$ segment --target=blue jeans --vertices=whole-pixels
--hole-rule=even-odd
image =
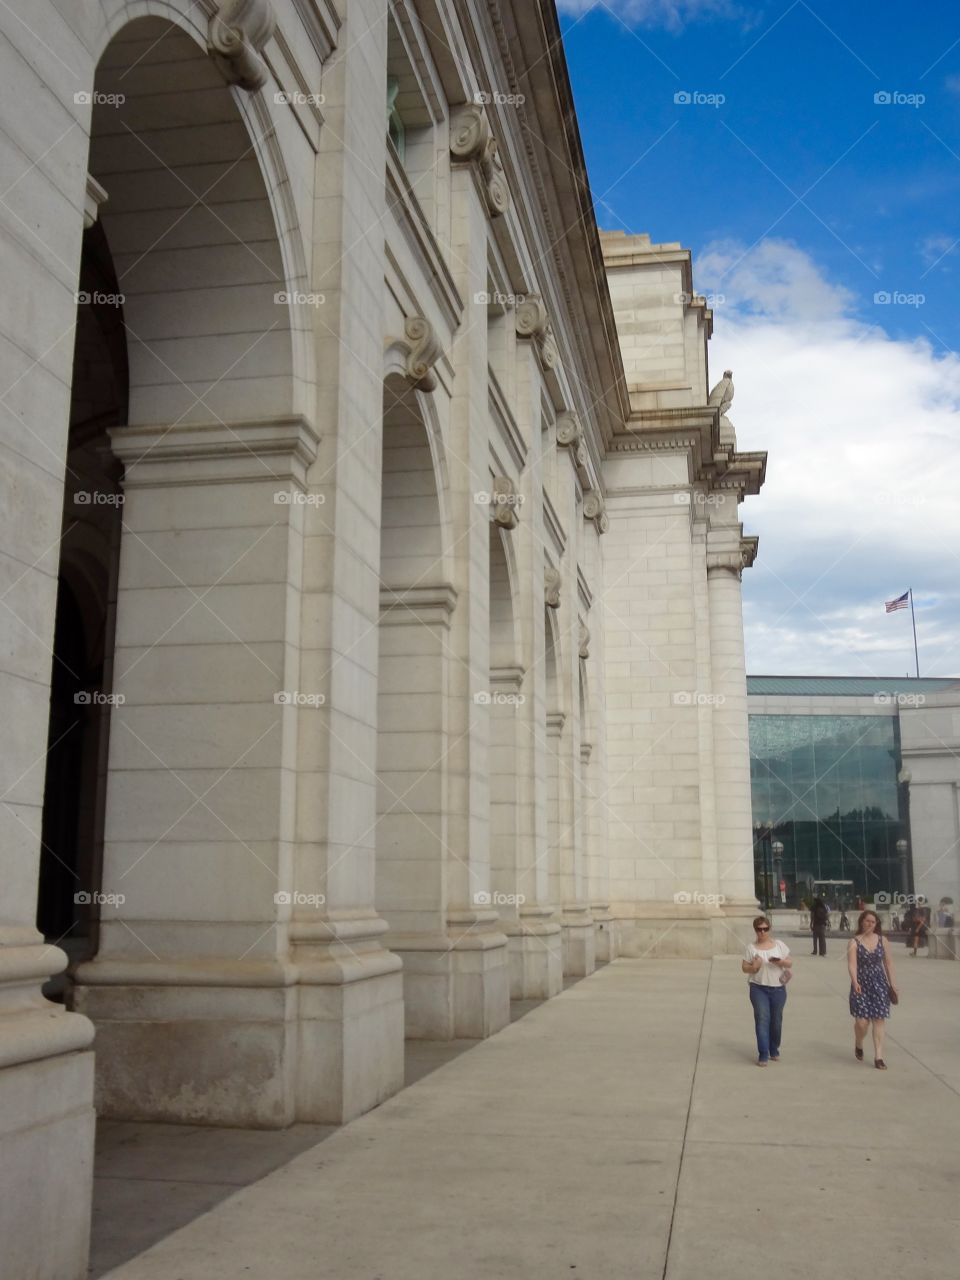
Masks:
[[[759,1060],[764,1063],[771,1057],[779,1057],[780,1049],[783,1011],[787,995],[786,989],[783,985],[765,986],[755,983],[749,983],[750,1000],[753,1007]]]

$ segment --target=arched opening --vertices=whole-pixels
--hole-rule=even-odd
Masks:
[[[518,647],[513,601],[513,590],[505,543],[512,536],[491,520],[489,531],[490,682],[488,691],[490,714],[489,751],[491,887],[501,896],[497,904],[501,917],[517,917],[519,913],[518,895],[534,896],[533,886],[520,883],[519,848],[519,789],[518,708],[524,696],[522,692],[523,671],[518,664]]]
[[[278,225],[259,161],[263,140],[253,134],[213,62],[186,32],[164,20],[152,17],[135,19],[114,36],[103,55],[96,74],[89,170],[107,196],[98,213],[113,255],[123,308],[130,373],[129,423],[228,422],[293,412],[294,389],[289,294]]]
[[[404,991],[407,1037],[444,1038],[442,1010],[432,995],[430,970],[436,959],[436,943],[446,932],[445,748],[448,715],[445,685],[445,653],[454,595],[444,580],[442,521],[435,464],[418,394],[393,375],[384,385],[380,559],[381,602],[379,632],[377,769],[378,796],[376,888],[377,910],[390,924],[389,946],[404,954]],[[434,951],[424,951],[423,939],[431,939]]]
[[[54,639],[36,926],[46,939],[64,948],[73,964],[96,954],[98,935],[100,875],[102,866],[107,752],[109,739],[115,606],[121,525],[120,465],[112,452],[108,431],[127,420],[128,380],[127,352],[116,272],[103,229],[96,223],[84,232],[80,271]],[[63,999],[70,988],[66,974],[59,974],[44,987],[49,998]]]
[[[161,18],[137,18],[119,31],[106,47],[96,72],[89,155],[88,206],[80,269],[53,670],[37,920],[46,937],[57,938],[75,962],[93,957],[110,926],[99,908],[102,869],[110,839],[107,805],[108,742],[122,720],[118,704],[156,704],[158,698],[122,676],[140,661],[139,654],[115,665],[115,619],[144,619],[133,630],[158,651],[184,609],[174,594],[188,580],[168,540],[181,532],[162,535],[158,519],[137,528],[124,555],[125,582],[118,580],[124,506],[116,441],[127,426],[160,425],[165,448],[179,425],[279,419],[294,409],[293,350],[283,257],[258,150],[235,99],[206,53],[186,32]],[[142,829],[144,844],[159,847],[178,814],[156,809],[156,830]],[[181,663],[163,691],[170,704],[180,701],[178,684],[190,682]],[[170,617],[148,607],[153,588],[169,588]],[[151,787],[150,769],[142,768],[130,788]],[[137,914],[149,918],[157,913],[142,901]],[[147,733],[143,749],[148,759],[156,741]],[[176,755],[166,757],[164,774],[177,765]]]
[[[550,900],[558,906],[564,899],[561,872],[561,822],[560,799],[561,744],[565,718],[562,708],[560,680],[559,639],[554,610],[545,606],[544,617],[545,725],[547,772],[547,823]]]

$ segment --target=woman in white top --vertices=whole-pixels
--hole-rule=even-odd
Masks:
[[[741,969],[748,976],[749,994],[754,1013],[758,1055],[758,1066],[765,1067],[769,1061],[779,1062],[783,1011],[787,996],[786,983],[789,979],[792,963],[789,950],[785,943],[772,937],[770,922],[764,915],[754,919],[755,940],[747,946]]]

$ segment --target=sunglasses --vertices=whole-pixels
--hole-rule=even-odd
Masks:
[[[756,932],[761,932],[761,933],[769,931],[769,926],[756,926]]]

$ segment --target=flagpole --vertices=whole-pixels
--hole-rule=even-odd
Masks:
[[[915,652],[916,676],[919,680],[919,664],[916,625],[915,618],[913,593],[912,586],[909,590],[910,598],[913,633]]]

